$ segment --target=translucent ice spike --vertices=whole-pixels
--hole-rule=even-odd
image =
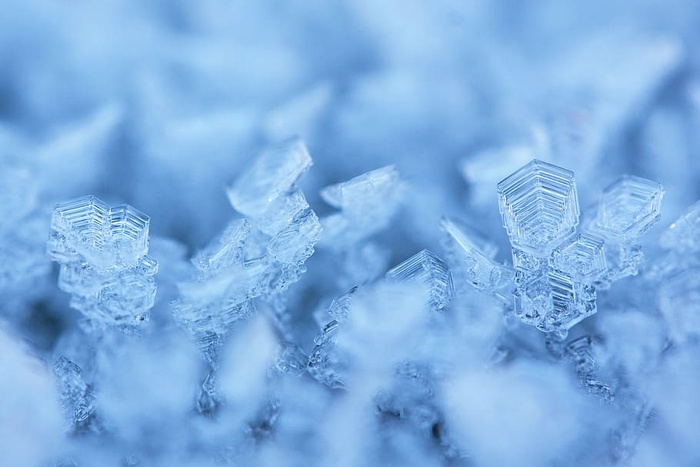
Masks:
[[[454,258],[455,264],[460,264],[466,271],[466,279],[472,286],[481,291],[494,291],[502,287],[508,280],[508,275],[504,267],[493,260],[496,253],[496,247],[492,244],[482,240],[463,225],[457,224],[454,220],[442,219],[441,226],[447,235],[447,244],[448,254]]]
[[[241,219],[229,222],[220,235],[219,235],[195,255],[192,260],[193,264],[202,272],[206,274],[212,274],[243,262],[244,258],[244,253],[243,248],[246,238],[250,235],[251,227],[247,220]]]
[[[514,293],[516,302],[516,313],[523,322],[532,325],[545,332],[558,332],[565,331],[585,318],[596,312],[595,291],[592,287],[573,282],[571,275],[552,269],[541,275],[529,278],[525,276]]]
[[[299,177],[313,164],[304,143],[299,139],[294,139],[278,145],[269,147],[262,152],[245,172],[227,188],[228,198],[233,207],[239,212],[254,219],[259,216],[281,195],[290,190]]]
[[[668,228],[661,236],[660,243],[663,248],[682,251],[700,251],[700,201],[697,201],[684,211],[684,213],[672,224]]]
[[[432,309],[439,310],[445,307],[452,299],[454,290],[451,273],[446,264],[438,257],[428,250],[423,250],[387,272],[386,277],[391,280],[400,281],[419,281],[427,288],[429,296],[428,301]]]
[[[85,383],[81,375],[82,372],[79,366],[64,357],[60,357],[54,364],[54,371],[57,379],[61,394],[61,401],[68,423],[68,430],[79,430],[85,428],[95,410],[95,399],[93,391],[91,387]]]
[[[700,338],[700,268],[695,267],[681,272],[672,277],[665,279],[659,291],[659,306],[669,327],[671,339],[680,344]]]
[[[298,214],[289,225],[272,238],[267,246],[267,251],[278,261],[285,264],[298,265],[302,265],[308,257],[314,253],[314,246],[319,240],[321,233],[321,226],[318,218],[314,212],[310,209],[306,209]]]
[[[498,184],[499,206],[503,222],[513,246],[545,254],[565,237],[573,232],[579,221],[579,208],[576,187],[573,172],[554,165],[537,160],[533,160]]]
[[[394,166],[388,166],[366,173],[344,182],[325,187],[321,192],[322,198],[329,204],[341,210],[341,212],[323,218],[323,226],[325,233],[324,240],[329,247],[337,249],[345,249],[349,246],[365,239],[387,227],[400,207],[404,191],[404,184],[401,180],[398,172]]]
[[[625,175],[609,186],[603,192],[598,207],[597,215],[592,229],[604,237],[621,241],[634,239],[642,235],[653,225],[657,222],[660,216],[660,207],[663,194],[663,189],[660,184],[640,177]]]
[[[374,204],[378,202],[389,203],[396,198],[400,189],[400,175],[394,166],[387,166],[363,174],[347,181],[325,187],[320,193],[323,199],[329,204],[350,213],[364,211],[368,202]]]
[[[605,254],[603,250],[604,243],[602,239],[598,237],[584,233],[571,237],[555,249],[552,256],[552,261],[555,268],[570,273],[575,280],[588,283],[592,283],[603,275],[607,269]]]

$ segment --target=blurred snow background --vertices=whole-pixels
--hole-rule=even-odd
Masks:
[[[338,344],[351,358],[347,392],[327,389],[305,374],[274,370],[277,346],[285,340],[264,312],[235,330],[223,351],[219,388],[225,403],[213,421],[194,412],[197,388],[206,372],[194,346],[174,324],[168,308],[182,262],[236,217],[223,190],[264,146],[298,134],[305,140],[315,165],[300,183],[312,208],[322,217],[334,211],[319,195],[321,188],[393,163],[407,182],[404,202],[395,220],[354,256],[357,268],[385,270],[425,247],[440,253],[440,218],[454,215],[476,226],[500,248],[497,259],[507,261],[509,249],[498,211],[495,184],[534,156],[575,171],[582,209],[596,201],[599,191],[624,172],[662,182],[666,190],[661,223],[647,236],[647,262],[652,266],[667,256],[655,243],[660,233],[700,196],[700,5],[688,0],[617,2],[359,0],[298,1],[72,0],[9,0],[0,9],[0,298],[0,465],[373,465],[700,465],[699,343],[697,287],[662,286],[669,276],[697,278],[697,263],[684,264],[663,273],[627,279],[599,298],[599,313],[571,333],[592,335],[598,376],[616,391],[615,403],[585,392],[568,360],[551,355],[538,331],[502,321],[493,304],[473,292],[458,297],[443,319],[425,324],[415,308],[420,299],[372,290],[352,305],[356,320]],[[52,204],[86,194],[133,205],[151,217],[152,253],[161,263],[158,303],[141,338],[109,337],[86,343],[44,253]],[[319,330],[313,316],[350,287],[338,271],[336,252],[319,247],[303,280],[288,292],[296,346],[308,355]],[[52,367],[60,354],[80,365],[84,381],[96,390],[95,422],[77,433],[65,434]],[[404,360],[419,368],[394,375],[386,369]]]

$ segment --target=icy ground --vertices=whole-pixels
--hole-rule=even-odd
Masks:
[[[416,0],[236,1],[214,0],[7,0],[0,11],[0,467],[179,466],[699,466],[700,461],[700,4],[694,1]]]

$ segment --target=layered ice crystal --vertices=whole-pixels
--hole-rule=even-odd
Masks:
[[[513,245],[525,249],[544,252],[550,250],[565,237],[573,232],[579,222],[579,207],[575,181],[573,172],[539,160],[533,160],[505,179],[498,183],[499,205],[505,227]]]
[[[388,271],[386,274],[387,279],[399,282],[409,282],[414,281],[425,287],[429,296],[428,300],[431,307],[436,310],[440,310],[447,306],[453,297],[454,289],[451,272],[447,265],[438,257],[433,253],[428,250],[423,250]]]
[[[663,194],[663,189],[660,184],[640,177],[625,175],[604,190],[599,203],[596,220],[593,228],[606,238],[611,238],[619,241],[632,240],[644,234],[660,218],[660,207]]]
[[[579,220],[579,208],[573,172],[534,159],[498,184],[499,200],[502,218],[513,248],[513,266],[515,270],[515,313],[522,321],[548,333],[564,333],[577,323],[596,312],[596,288],[607,288],[615,281],[623,277],[636,274],[643,258],[640,247],[632,242],[650,228],[658,219],[663,188],[658,184],[635,176],[624,176],[604,190],[597,208],[597,215],[584,232],[576,233]]]
[[[157,261],[147,255],[149,236],[149,217],[129,205],[109,206],[95,196],[85,196],[59,204],[55,207],[52,218],[50,235],[47,247],[49,256],[60,264],[59,285],[64,291],[71,293],[71,305],[82,312],[96,324],[136,324],[147,319],[149,311],[154,305],[156,289],[154,278],[158,268]]]

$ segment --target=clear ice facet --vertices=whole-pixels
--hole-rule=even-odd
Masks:
[[[386,277],[391,280],[402,282],[417,281],[426,287],[429,295],[428,302],[431,307],[436,310],[440,310],[446,306],[452,299],[454,292],[451,271],[443,261],[433,253],[425,249],[390,270],[386,273]]]
[[[394,166],[387,166],[363,174],[347,181],[325,187],[320,193],[323,199],[332,206],[342,211],[329,215],[322,220],[325,233],[325,242],[329,247],[337,249],[344,249],[371,236],[387,227],[398,210],[403,199],[404,185],[397,170]]]
[[[192,259],[193,264],[204,273],[209,274],[226,269],[236,264],[242,263],[244,256],[244,244],[250,233],[251,227],[248,221],[244,219],[230,221],[221,233],[207,245],[196,254]]]
[[[545,274],[533,277],[521,276],[519,286],[514,293],[516,314],[526,323],[532,325],[545,332],[558,332],[565,331],[585,318],[595,313],[596,309],[595,301],[596,295],[593,287],[575,283],[571,276],[561,271],[550,269]]]
[[[593,229],[604,237],[621,241],[634,239],[642,235],[660,219],[661,202],[664,192],[660,184],[640,177],[625,175],[609,186],[602,193]]]
[[[499,206],[504,225],[514,247],[531,250],[535,252],[547,252],[557,245],[562,239],[573,232],[579,221],[579,207],[576,187],[573,172],[551,164],[537,160],[533,160],[498,184]]]
[[[601,238],[588,234],[584,233],[572,237],[568,239],[554,250],[552,258],[554,267],[562,271],[569,273],[575,280],[588,283],[592,283],[606,272],[607,268],[604,250],[604,242]]]
[[[50,257],[60,264],[58,284],[61,289],[71,294],[71,306],[82,312],[96,323],[115,324],[137,324],[147,319],[149,310],[154,306],[156,289],[154,277],[158,269],[157,261],[147,255],[149,240],[149,218],[139,211],[126,204],[110,207],[94,196],[86,196],[56,205],[53,213],[50,234],[47,249]]]
[[[290,190],[298,179],[312,164],[312,160],[303,141],[296,138],[280,144],[266,148],[253,162],[227,189],[228,198],[234,209],[248,217],[256,218],[263,214],[278,197]]]
[[[89,419],[95,411],[95,397],[91,386],[85,383],[82,377],[82,371],[80,367],[73,362],[64,357],[59,357],[54,364],[54,372],[58,381],[58,385],[61,393],[60,399],[68,423],[67,428],[71,431],[77,431],[85,428]]]
[[[672,250],[687,251],[695,252],[700,251],[700,201],[697,201],[684,211],[683,214],[664,231],[660,238],[660,245],[664,248]]]
[[[466,226],[449,219],[442,219],[441,226],[447,236],[446,248],[448,252],[448,260],[453,258],[455,265],[459,264],[466,272],[465,280],[479,291],[493,291],[501,287],[510,279],[510,275],[503,266],[492,260],[497,252],[496,247],[474,231]]]

